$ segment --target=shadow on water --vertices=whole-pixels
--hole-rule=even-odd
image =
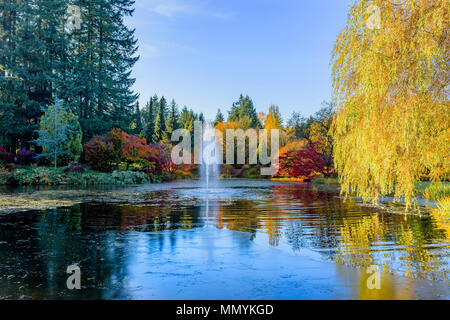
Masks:
[[[306,185],[266,182],[233,181],[223,183],[223,188],[207,190],[183,184],[169,184],[158,187],[132,188],[133,192],[139,193],[138,202],[125,199],[114,203],[89,201],[65,208],[0,215],[0,297],[11,298],[160,299],[364,299],[378,298],[387,299],[449,298],[448,269],[450,243],[448,224],[431,216],[400,215],[365,206],[354,200],[344,200],[332,189],[316,189]],[[75,264],[79,265],[82,272],[82,290],[71,291],[66,288],[66,267]],[[382,290],[368,290],[366,267],[377,264],[383,270]]]

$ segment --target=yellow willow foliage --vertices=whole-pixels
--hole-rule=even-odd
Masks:
[[[346,28],[338,37],[334,49],[332,61],[333,69],[333,85],[338,109],[333,121],[332,132],[335,144],[334,151],[335,163],[345,194],[355,191],[366,200],[377,201],[378,196],[395,192],[396,198],[404,196],[408,206],[414,197],[414,183],[425,176],[435,181],[448,179],[450,167],[450,147],[449,68],[450,63],[449,46],[449,16],[450,0],[404,0],[400,1],[372,0],[357,0],[350,10]]]

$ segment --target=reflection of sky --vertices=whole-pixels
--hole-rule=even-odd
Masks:
[[[349,290],[340,284],[334,270],[333,264],[312,259],[307,256],[286,254],[283,250],[269,248],[261,240],[250,242],[248,234],[241,232],[206,228],[202,229],[165,231],[161,234],[142,234],[138,237],[145,238],[144,246],[135,248],[133,257],[128,260],[128,276],[131,280],[128,284],[133,290],[132,297],[140,299],[152,297],[164,299],[225,299],[240,298],[257,299],[284,298],[289,299],[302,298],[324,298],[322,291],[329,291],[325,297],[332,299],[335,290],[326,289],[333,280],[333,287],[344,292]],[[175,236],[177,245],[175,251],[170,245],[170,236]]]

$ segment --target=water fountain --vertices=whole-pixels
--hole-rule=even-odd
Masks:
[[[210,122],[206,122],[203,127],[202,152],[203,158],[202,164],[200,169],[201,173],[201,178],[204,186],[209,193],[211,187],[217,187],[220,179],[220,175],[219,154],[216,140],[215,131]]]

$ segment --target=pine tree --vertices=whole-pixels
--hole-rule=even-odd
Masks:
[[[112,126],[126,129],[133,115],[133,111],[138,95],[132,92],[131,88],[135,81],[130,75],[131,69],[140,57],[135,56],[137,49],[134,31],[125,26],[124,18],[133,14],[134,0],[91,0],[87,2],[83,0],[75,0],[74,4],[81,8],[83,22],[80,30],[75,30],[71,33],[72,45],[70,58],[72,65],[72,85],[65,98],[79,117],[85,134],[85,139],[89,139],[94,135],[107,132]]]
[[[133,117],[133,121],[131,122],[130,127],[131,131],[134,136],[140,136],[143,130],[142,120],[140,106],[139,107],[139,102],[137,102],[136,105]]]
[[[241,93],[239,100],[233,103],[231,110],[229,113],[228,121],[245,124],[247,126],[253,128],[261,128],[262,126],[260,122],[255,108],[251,99],[248,95],[244,97]]]
[[[198,120],[202,123],[206,122],[205,121],[205,118],[203,113],[201,112],[198,117]]]
[[[170,109],[169,114],[166,125],[166,130],[167,134],[166,135],[169,142],[173,132],[179,128],[179,116],[178,107],[174,99],[171,103],[170,105]]]
[[[146,138],[149,143],[153,143],[153,139],[155,131],[155,108],[154,99],[152,98],[147,104],[146,109],[144,114],[145,124],[145,134]]]
[[[30,142],[36,135],[36,131],[43,108],[52,103],[53,97],[60,97],[65,103],[79,118],[87,139],[96,134],[106,133],[113,125],[124,129],[129,125],[137,97],[131,90],[134,80],[130,75],[132,67],[138,59],[135,55],[137,49],[134,31],[125,26],[124,18],[133,14],[134,0],[26,0],[0,0],[0,141],[7,144],[8,150],[14,151],[20,147],[30,147]],[[69,30],[66,27],[68,4],[75,5],[81,9],[82,22],[79,29]]]
[[[185,105],[181,112],[180,119],[180,127],[185,129],[193,133],[194,129],[194,123],[198,118],[192,109],[190,111]]]
[[[167,102],[163,95],[159,102],[158,109],[158,111],[155,120],[155,132],[153,138],[154,143],[160,142],[164,140],[168,141],[167,140],[166,123]]]
[[[219,108],[214,122],[214,126],[217,126],[217,124],[222,123],[226,122],[225,121],[224,117],[220,109]]]
[[[59,83],[58,78],[61,73],[61,61],[63,49],[67,43],[60,21],[66,9],[65,1],[25,1],[11,0],[0,2],[0,36],[1,40],[0,51],[0,80],[0,122],[1,126],[0,135],[8,144],[11,151],[19,147],[30,148],[30,142],[34,137],[43,108],[51,102],[55,88]]]

